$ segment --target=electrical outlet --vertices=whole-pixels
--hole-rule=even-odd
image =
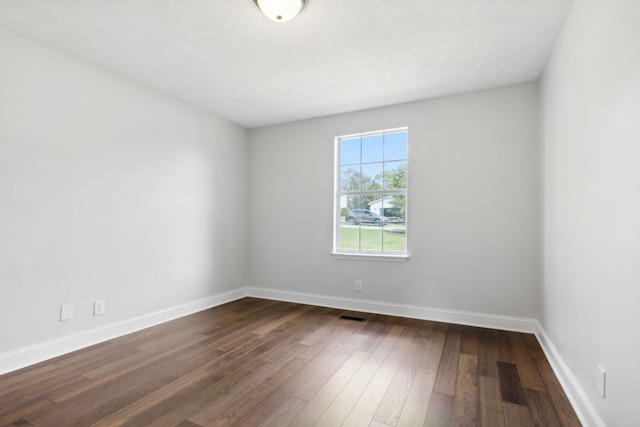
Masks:
[[[64,304],[61,306],[60,315],[60,321],[67,321],[72,319],[73,317],[73,310],[74,308],[73,304]]]
[[[95,300],[94,302],[93,315],[95,316],[104,315],[105,311],[105,301],[103,300]]]
[[[602,398],[606,397],[605,389],[606,391],[606,372],[604,368],[602,366],[598,365],[597,382],[597,388],[599,393]]]
[[[363,288],[362,287],[362,280],[355,280],[355,291],[360,292],[362,292]]]

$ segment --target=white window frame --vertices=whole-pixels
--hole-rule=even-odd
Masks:
[[[409,221],[409,179],[408,175],[409,167],[409,134],[408,127],[403,127],[338,136],[334,138],[334,196],[333,219],[333,247],[332,254],[334,258],[338,259],[361,260],[371,260],[404,262],[409,259],[409,231],[408,227]],[[345,195],[362,194],[368,193],[368,191],[352,192],[342,192],[340,189],[341,167],[340,154],[340,141],[344,139],[389,133],[396,132],[407,132],[407,157],[406,155],[407,168],[406,187],[402,190],[391,189],[382,191],[378,190],[372,191],[369,193],[400,194],[405,194],[405,229],[406,243],[405,252],[386,252],[355,250],[349,250],[339,249],[340,233],[340,220],[341,214],[340,198]]]

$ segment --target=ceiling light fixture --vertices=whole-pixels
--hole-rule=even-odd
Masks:
[[[305,5],[305,0],[254,0],[255,4],[259,7],[263,14],[270,19],[276,22],[285,22],[295,18]]]

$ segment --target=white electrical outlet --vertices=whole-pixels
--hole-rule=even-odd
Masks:
[[[60,317],[60,321],[67,321],[72,319],[73,317],[73,308],[74,308],[73,304],[64,304],[61,306]]]
[[[105,301],[103,300],[95,300],[94,303],[93,315],[95,316],[104,315],[105,311]]]
[[[355,280],[355,291],[360,292],[363,290],[362,287],[362,280]]]
[[[597,388],[599,393],[602,398],[606,398],[606,372],[604,368],[602,366],[598,365],[597,382]]]

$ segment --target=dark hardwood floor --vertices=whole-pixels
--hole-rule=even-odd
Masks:
[[[388,316],[348,312],[342,310],[250,298],[246,298],[0,376],[0,426],[278,426],[493,426],[580,426],[579,421],[541,349],[533,335]],[[342,315],[365,317],[365,321],[341,319]]]

